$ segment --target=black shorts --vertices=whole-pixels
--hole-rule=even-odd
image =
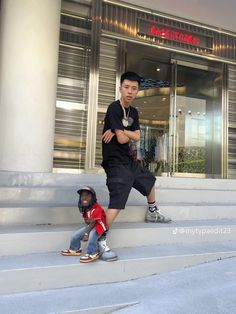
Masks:
[[[147,169],[143,167],[137,162],[132,162],[127,165],[117,165],[104,168],[107,175],[107,180],[106,184],[108,188],[109,192],[109,198],[110,196],[109,204],[108,208],[119,209],[124,209],[130,193],[132,187],[139,191],[143,196],[148,196],[151,190],[155,183],[156,179],[154,175]]]

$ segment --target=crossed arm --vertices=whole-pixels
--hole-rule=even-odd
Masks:
[[[109,143],[114,135],[118,136],[117,137],[117,139],[120,144],[124,144],[130,141],[130,140],[135,141],[139,141],[140,139],[140,130],[133,131],[123,130],[116,129],[114,134],[110,129],[103,134],[102,139],[105,143]]]

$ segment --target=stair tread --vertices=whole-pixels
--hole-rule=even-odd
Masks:
[[[173,228],[201,226],[215,226],[215,227],[220,225],[224,226],[231,225],[236,225],[236,219],[206,219],[204,220],[181,220],[173,221],[167,224],[158,223],[132,222],[118,222],[113,224],[112,229],[129,228]],[[1,226],[0,234],[13,233],[17,233],[40,232],[47,232],[66,231],[70,231],[78,228],[81,224],[59,224],[55,225],[49,224],[37,224],[35,225],[7,225]]]
[[[208,313],[212,312],[223,313],[234,313],[235,305],[235,293],[236,289],[235,280],[235,266],[236,258],[233,258],[199,265],[159,275],[150,276],[136,280],[129,281],[118,283],[100,284],[78,287],[54,289],[34,292],[20,293],[0,296],[0,306],[2,314],[16,313],[21,314],[70,313],[109,313],[113,310],[108,308],[115,305],[131,305],[131,307],[126,309],[128,313],[193,313],[195,308],[198,313]],[[132,303],[138,305],[132,307]]]
[[[216,241],[214,242],[199,242],[192,244],[166,244],[135,247],[118,248],[114,250],[118,254],[119,258],[118,262],[122,262],[127,260],[156,258],[169,257],[184,255],[193,255],[214,253],[221,252],[234,252],[234,257],[236,254],[236,245],[235,241],[224,241],[220,242]],[[22,255],[0,256],[0,271],[33,268],[49,267],[68,266],[77,265],[84,268],[84,266],[79,263],[79,257],[69,257],[60,255],[60,252],[51,252],[47,253],[38,253]],[[105,263],[100,260],[95,263]]]

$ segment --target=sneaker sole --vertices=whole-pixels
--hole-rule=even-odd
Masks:
[[[98,256],[92,259],[84,260],[82,260],[80,258],[80,263],[89,263],[94,261],[98,259],[100,257]]]
[[[118,260],[118,256],[113,252],[113,254],[110,254],[110,257],[109,254],[109,252],[106,252],[105,255],[107,254],[108,256],[104,256],[104,252],[100,254],[100,258],[101,260],[109,262],[110,261],[114,261]]]
[[[61,253],[61,255],[66,256],[79,256],[83,253]]]
[[[104,258],[100,257],[100,259],[106,262],[111,262],[119,260],[118,259],[118,257],[110,258]]]
[[[158,220],[158,221],[153,220],[149,220],[145,219],[145,222],[148,223],[171,223],[172,221],[173,220],[167,221],[162,221]]]

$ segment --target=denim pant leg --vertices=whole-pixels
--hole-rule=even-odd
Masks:
[[[96,229],[94,228],[93,228],[90,233],[89,236],[87,248],[87,253],[92,255],[98,252],[98,239],[101,235],[97,233]]]
[[[83,227],[74,233],[71,238],[70,247],[71,250],[79,250],[81,247],[81,241],[83,238],[86,232],[87,228],[87,226],[85,226]]]

